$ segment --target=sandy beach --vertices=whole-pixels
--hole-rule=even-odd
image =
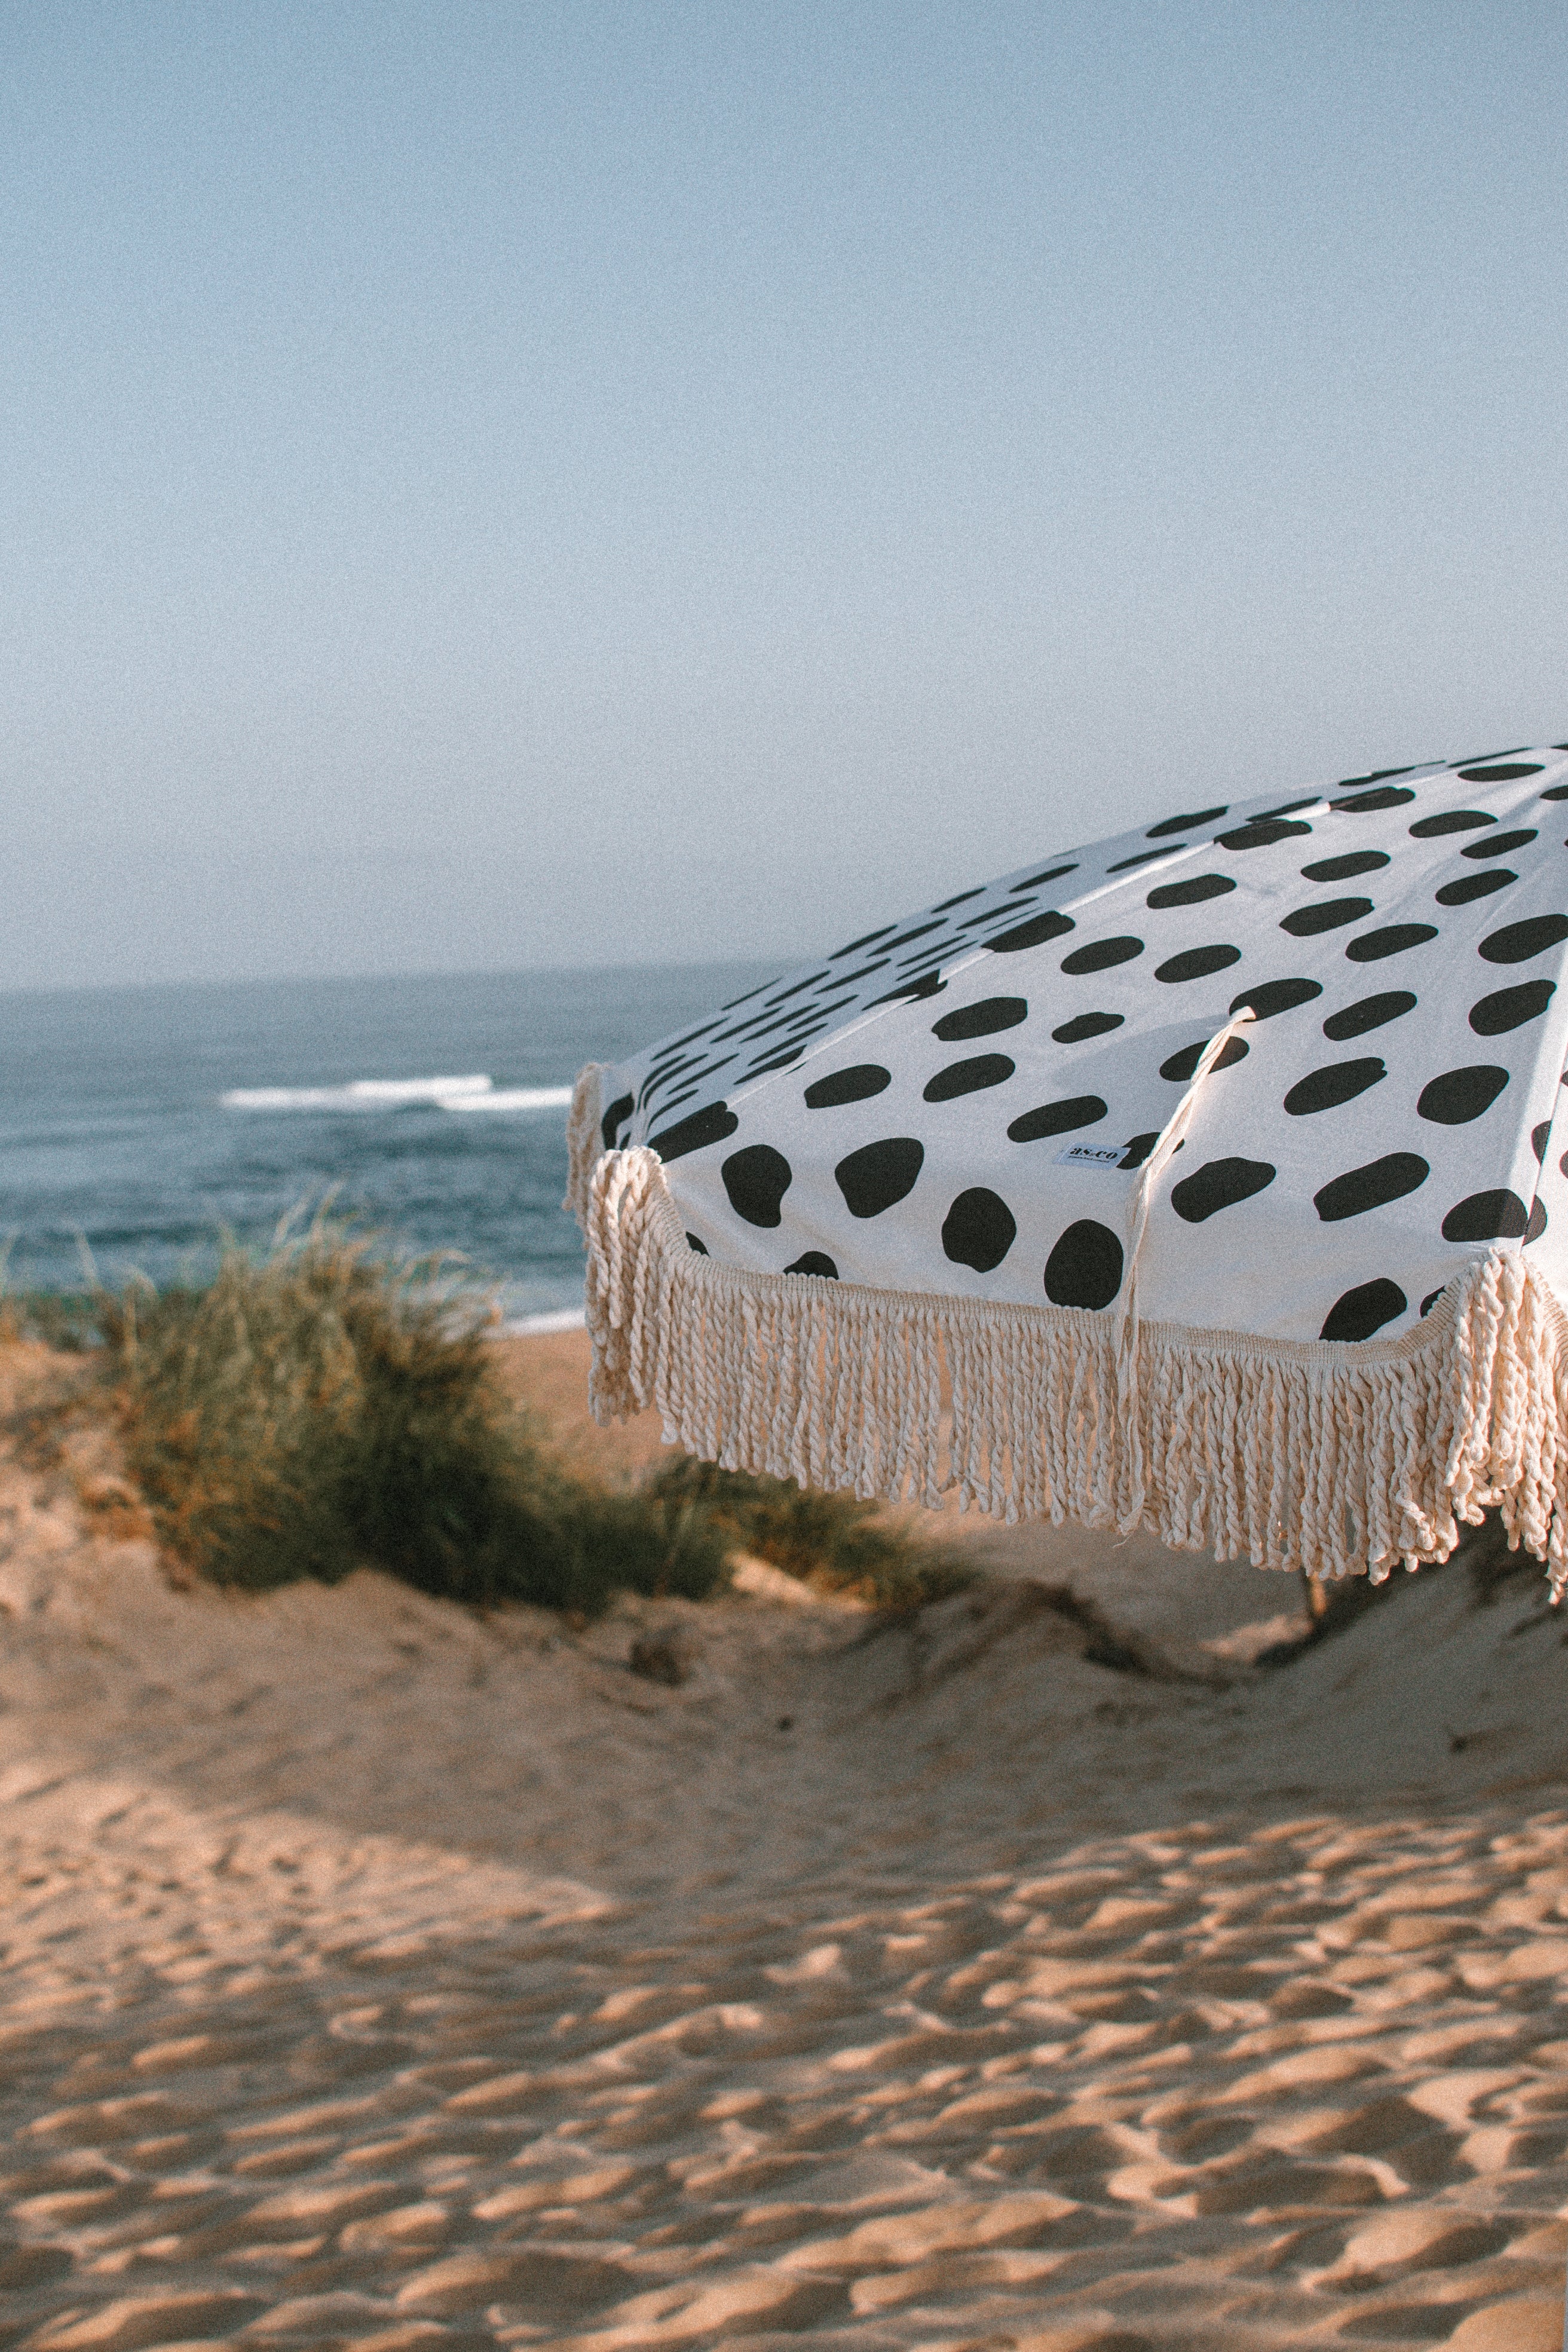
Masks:
[[[1287,1666],[1253,1662],[1304,1631],[1299,1584],[1074,1532],[944,1524],[979,1571],[969,1591],[896,1622],[756,1571],[709,1604],[627,1601],[587,1625],[520,1609],[481,1617],[370,1573],[245,1600],[169,1579],[99,1429],[41,1448],[26,1408],[52,1370],[40,1350],[12,1347],[0,1363],[0,1833],[5,1880],[0,2346],[83,2352],[169,2346],[703,2347],[1024,2352],[1447,2343],[1465,2352],[1557,2352],[1568,2240],[1568,1742],[1563,1627],[1531,1574],[1485,1587],[1465,1559],[1415,1580]],[[508,1341],[508,1375],[579,1457],[626,1476],[658,1449],[657,1429],[593,1433],[583,1409],[584,1337]]]

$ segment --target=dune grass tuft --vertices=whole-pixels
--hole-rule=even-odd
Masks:
[[[100,1296],[89,1293],[58,1294],[37,1291],[15,1292],[0,1289],[0,1341],[37,1341],[65,1353],[79,1353],[97,1346],[100,1340],[101,1306]]]
[[[431,1288],[428,1267],[391,1267],[342,1231],[321,1226],[260,1261],[229,1247],[211,1285],[200,1289],[132,1287],[99,1307],[129,1461],[167,1548],[200,1574],[227,1585],[260,1590],[306,1575],[332,1582],[371,1563],[425,1591],[475,1604],[519,1601],[596,1612],[618,1588],[702,1597],[721,1580],[727,1541],[703,1511],[593,1486],[566,1472],[500,1389],[483,1332],[482,1303]]]
[[[970,1577],[953,1559],[887,1520],[872,1504],[677,1456],[628,1493],[574,1474],[505,1391],[485,1334],[487,1300],[438,1279],[431,1264],[392,1265],[343,1227],[322,1221],[260,1258],[229,1244],[210,1284],[157,1290],[145,1282],[68,1298],[0,1294],[0,1339],[31,1338],[80,1353],[92,1391],[111,1396],[130,1470],[165,1549],[195,1573],[227,1586],[261,1591],[305,1576],[333,1583],[360,1565],[374,1565],[426,1591],[476,1605],[523,1602],[595,1614],[619,1589],[700,1599],[721,1586],[730,1553],[748,1550],[823,1591],[850,1591],[882,1610],[908,1612],[960,1589]]]
[[[643,1490],[668,1511],[695,1510],[723,1534],[729,1548],[748,1551],[822,1591],[850,1593],[888,1612],[907,1613],[963,1590],[973,1580],[971,1572],[951,1555],[917,1538],[883,1517],[878,1505],[847,1495],[802,1487],[797,1482],[725,1470],[689,1456],[680,1456],[651,1475]]]

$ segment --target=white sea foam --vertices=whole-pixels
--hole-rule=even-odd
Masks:
[[[527,1112],[567,1108],[573,1096],[570,1087],[496,1088],[488,1074],[397,1079],[362,1079],[333,1087],[241,1088],[228,1090],[220,1098],[223,1108],[245,1112],[275,1113],[300,1112],[363,1114],[417,1106],[458,1111]]]
[[[458,1112],[528,1112],[548,1109],[564,1109],[571,1105],[573,1090],[569,1086],[546,1087],[493,1088],[482,1095],[443,1097],[439,1105],[443,1109]]]
[[[509,1319],[500,1326],[499,1337],[543,1335],[584,1328],[585,1311],[580,1307],[542,1312]]]

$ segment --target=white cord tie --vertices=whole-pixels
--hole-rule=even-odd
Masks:
[[[1130,1535],[1140,1524],[1145,1505],[1140,1405],[1137,1268],[1152,1208],[1153,1188],[1183,1142],[1194,1117],[1199,1094],[1234,1037],[1257,1017],[1250,1005],[1244,1005],[1207,1043],[1198,1059],[1191,1081],[1141,1168],[1129,1212],[1129,1245],[1116,1341],[1118,1402],[1131,1456],[1131,1489],[1126,1508],[1119,1517],[1119,1532]]]

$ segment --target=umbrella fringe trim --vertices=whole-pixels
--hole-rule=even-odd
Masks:
[[[726,1467],[939,1507],[948,1493],[1004,1519],[1041,1518],[1122,1532],[1146,1528],[1166,1545],[1331,1578],[1442,1560],[1489,1507],[1499,1509],[1509,1539],[1546,1561],[1554,1600],[1568,1581],[1568,1321],[1545,1279],[1514,1249],[1493,1247],[1458,1276],[1424,1323],[1397,1340],[1354,1343],[1297,1342],[1148,1321],[1137,1328],[1134,1434],[1123,1419],[1115,1314],[924,1296],[725,1267],[690,1251],[658,1155],[643,1146],[594,1156],[596,1075],[573,1112],[574,1191],[587,1242],[586,1313],[594,1350],[590,1399],[601,1423],[655,1405],[667,1440]],[[943,1366],[951,1387],[951,1425],[944,1427]]]
[[[611,1139],[601,1136],[603,1065],[590,1062],[584,1066],[575,1082],[567,1122],[568,1179],[563,1206],[586,1230],[592,1181],[595,1162]]]

